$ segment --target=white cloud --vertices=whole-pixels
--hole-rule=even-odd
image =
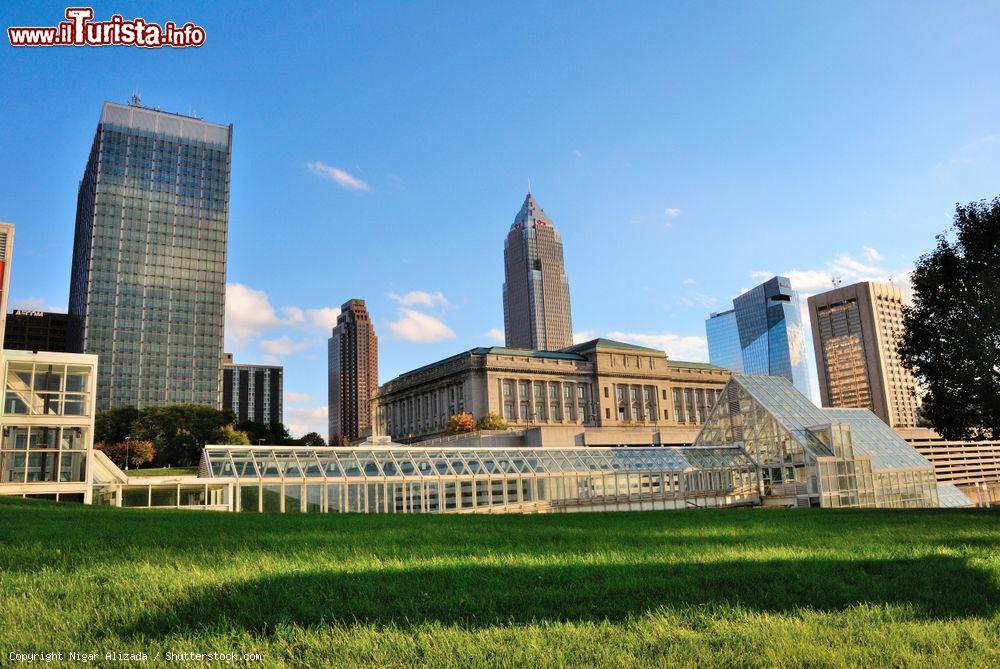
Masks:
[[[596,334],[594,330],[584,330],[586,331],[573,332],[573,340],[574,344],[577,344],[592,340],[592,339],[596,338]]]
[[[226,345],[228,349],[239,348],[260,334],[262,330],[276,327],[282,324],[264,291],[256,290],[239,283],[232,283],[226,285],[225,327]]]
[[[316,309],[308,309],[305,313],[308,322],[326,331],[332,330],[336,325],[340,310],[332,307],[323,307]]]
[[[286,391],[284,393],[284,400],[286,404],[309,404],[312,400],[312,396],[306,393],[302,393],[293,391]]]
[[[862,248],[866,259],[870,262],[877,262],[883,259],[882,255],[875,249],[869,246],[863,246]]]
[[[667,208],[664,213],[667,217],[672,218],[676,218],[681,214],[681,210],[677,208]]]
[[[310,432],[315,432],[321,435],[325,441],[328,437],[328,406],[315,406],[313,407],[286,407],[284,412],[285,424],[292,436],[298,438]]]
[[[685,285],[696,285],[697,283],[696,279],[690,278],[685,278],[682,283]]]
[[[260,361],[266,364],[277,364],[280,360],[278,356],[287,355],[316,346],[323,342],[314,335],[305,340],[295,341],[287,334],[262,340],[266,332],[289,328],[301,331],[321,330],[327,337],[335,324],[339,309],[328,307],[305,309],[294,306],[280,307],[281,316],[272,305],[266,292],[237,283],[230,283],[226,288],[225,346],[228,351],[246,351],[255,341],[263,355]]]
[[[456,334],[443,321],[433,316],[405,307],[400,309],[400,318],[388,324],[389,328],[398,339],[419,343],[432,343],[454,338]]]
[[[307,163],[307,167],[312,173],[334,182],[343,187],[351,190],[364,191],[369,191],[369,186],[367,182],[359,178],[352,175],[343,169],[331,166],[320,161]]]
[[[32,311],[38,311],[56,313],[67,313],[66,307],[57,307],[50,304],[43,298],[39,297],[30,297],[28,298],[18,298],[11,301],[10,309],[16,309]]]
[[[484,335],[489,339],[502,345],[505,341],[505,333],[502,329],[498,328],[492,328]]]
[[[436,306],[448,307],[448,301],[442,292],[412,291],[402,294],[390,293],[389,297],[398,303],[407,307],[416,306],[420,306],[432,308]]]
[[[614,331],[607,334],[608,338],[664,350],[670,359],[693,361],[708,361],[707,339],[703,337],[681,335],[674,333],[635,333]]]
[[[579,149],[575,149],[574,148],[573,153],[576,157],[581,158],[583,157],[583,152]]]
[[[259,341],[258,345],[260,349],[274,356],[286,356],[299,351],[304,350],[316,344],[312,341],[295,341],[286,335],[279,338]]]

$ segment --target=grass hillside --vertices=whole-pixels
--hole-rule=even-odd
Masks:
[[[714,510],[527,516],[244,515],[191,511],[123,510],[0,498],[0,650],[6,662],[9,652],[84,651],[147,652],[151,665],[166,664],[166,652],[260,653],[264,661],[247,666],[398,666],[527,667],[542,666],[909,667],[1000,666],[1000,513],[973,510],[927,511]],[[101,657],[96,665],[123,666]]]

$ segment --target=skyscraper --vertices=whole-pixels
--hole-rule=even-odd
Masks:
[[[706,321],[711,363],[748,374],[786,377],[807,397],[811,396],[806,360],[804,332],[799,309],[799,299],[787,277],[775,277],[735,298],[733,311],[714,314]],[[740,357],[735,356],[735,346],[739,347]]]
[[[549,218],[529,192],[509,231],[504,247],[505,273],[503,292],[506,347],[552,351],[573,345],[569,282],[565,273],[561,238]]]
[[[105,103],[79,190],[69,306],[72,350],[100,355],[97,400],[98,409],[189,402],[220,407],[229,188],[232,127],[134,105],[107,103]]]
[[[900,364],[897,348],[902,332],[903,292],[895,286],[872,282],[862,282],[809,297],[808,302],[822,405],[826,407],[868,408],[892,427],[915,427],[919,400],[916,381],[912,374]]]
[[[804,396],[811,397],[812,393],[808,379],[804,332],[801,318],[799,297],[793,289],[789,278],[776,276],[734,299],[734,306],[743,356],[743,370],[745,374],[780,376],[787,378]]]
[[[378,388],[378,349],[377,338],[363,299],[353,299],[343,304],[331,337],[328,342],[328,402],[329,444],[334,445],[339,444],[342,438],[352,441],[370,434],[372,422],[370,400]]]
[[[267,365],[235,363],[231,353],[226,353],[223,362],[223,410],[233,411],[238,421],[250,421],[272,426],[283,422],[282,399],[283,367],[275,365]]]
[[[735,310],[731,309],[723,312],[712,313],[706,321],[706,331],[710,363],[733,371],[743,372],[743,361]]]

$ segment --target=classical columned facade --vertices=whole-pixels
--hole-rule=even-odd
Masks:
[[[729,372],[710,365],[668,360],[664,352],[602,339],[551,352],[495,347],[473,349],[407,373],[381,386],[373,401],[375,434],[389,436],[403,444],[443,436],[451,416],[468,411],[477,421],[488,413],[497,413],[513,428],[576,426],[596,428],[695,428],[704,420],[729,377]]]

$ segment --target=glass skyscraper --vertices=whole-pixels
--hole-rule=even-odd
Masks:
[[[789,278],[777,276],[735,298],[733,311],[713,314],[706,322],[711,363],[745,374],[779,376],[786,378],[801,392],[808,397],[812,395],[808,378],[804,335],[798,294],[792,289]],[[738,361],[733,347],[738,345],[740,354]]]
[[[97,409],[187,402],[220,407],[221,391],[227,230],[232,127],[135,105],[105,103],[79,190],[70,295],[71,345],[74,350],[99,355]]]
[[[743,372],[743,361],[735,310],[731,309],[724,312],[712,313],[710,318],[706,320],[706,329],[710,363],[734,371]]]

